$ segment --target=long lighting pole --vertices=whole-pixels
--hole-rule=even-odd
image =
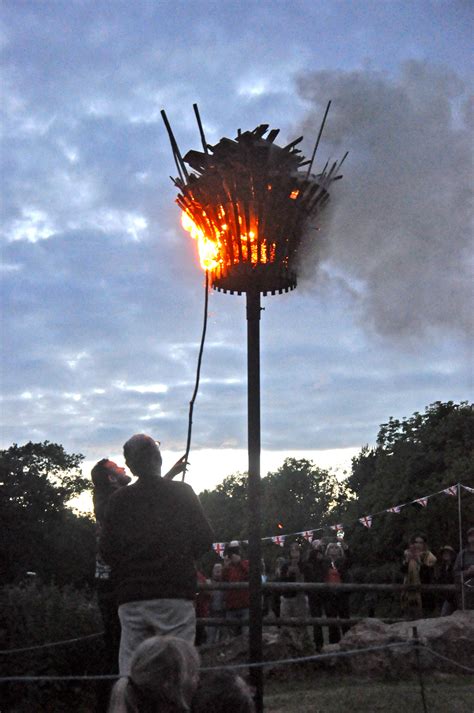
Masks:
[[[204,152],[190,151],[182,157],[165,112],[161,112],[168,134],[179,177],[172,179],[179,191],[177,202],[186,217],[185,227],[198,242],[202,267],[210,272],[209,283],[213,288],[234,294],[246,293],[248,352],[248,416],[249,578],[249,657],[252,664],[262,663],[261,502],[260,457],[261,448],[260,425],[260,328],[261,294],[282,294],[296,287],[297,259],[308,219],[315,220],[329,199],[329,186],[343,176],[337,174],[348,153],[326,173],[326,167],[317,175],[311,173],[331,102],[326,109],[311,159],[307,161],[296,146],[303,140],[302,136],[283,147],[274,143],[279,131],[273,128],[267,136],[268,124],[261,124],[252,131],[239,132],[234,141],[224,137],[215,147],[207,143],[197,105],[193,105]],[[249,670],[254,689],[257,713],[263,712],[263,668],[257,665]],[[192,402],[190,408],[187,455],[189,451]]]
[[[260,415],[260,324],[261,302],[259,289],[251,288],[246,292],[247,324],[248,420],[248,456],[249,460],[248,477],[249,521],[249,550],[250,570],[249,575],[250,609],[249,652],[251,664],[262,662],[262,592],[261,569],[261,490],[260,467],[261,440]],[[261,667],[250,668],[251,681],[255,691],[255,701],[257,713],[263,712],[263,672]]]

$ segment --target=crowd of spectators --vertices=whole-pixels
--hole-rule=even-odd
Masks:
[[[408,619],[449,615],[459,608],[474,609],[474,527],[467,532],[467,547],[459,554],[449,545],[443,546],[436,556],[431,552],[425,535],[418,533],[411,537],[400,564],[399,571],[404,583],[415,586],[420,584],[447,585],[459,584],[463,578],[463,596],[459,586],[456,592],[439,593],[408,590],[402,592],[400,603],[401,613]],[[262,575],[262,580],[291,583],[300,582],[336,584],[354,582],[351,571],[354,561],[347,543],[343,538],[331,539],[313,539],[310,545],[295,541],[289,544],[287,556],[276,557],[273,575]],[[314,591],[295,591],[273,592],[263,596],[263,614],[284,619],[317,618],[329,619],[327,640],[331,644],[337,643],[351,625],[344,621],[351,618],[350,593],[343,591]],[[240,557],[239,543],[234,541],[226,548],[223,563],[215,565],[219,572],[217,579],[227,581],[248,581],[248,562]],[[219,604],[207,612],[207,616],[232,619],[236,614],[231,608],[239,601],[239,616],[243,619],[248,618],[248,601],[244,589],[237,592],[211,592]],[[289,638],[295,647],[302,649],[307,641],[307,629],[281,626],[282,633]],[[315,651],[321,651],[325,641],[323,624],[317,623],[312,628]],[[376,593],[368,592],[365,597],[366,613],[372,617],[376,616],[378,598]],[[224,630],[208,627],[207,643],[216,643],[228,637]],[[237,553],[239,575],[230,560],[230,552]],[[242,628],[235,628],[234,633],[242,633]],[[209,581],[216,580],[214,574]],[[265,572],[264,562],[261,570]]]

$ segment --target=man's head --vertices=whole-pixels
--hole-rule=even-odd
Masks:
[[[126,462],[133,474],[139,478],[143,478],[160,477],[162,460],[159,445],[154,439],[147,435],[143,434],[134,434],[124,445],[123,449]]]
[[[215,713],[226,713],[230,711],[234,713],[255,713],[255,708],[251,692],[244,680],[233,671],[217,671],[202,675],[197,692],[193,700],[192,710],[196,713],[207,713],[211,711]]]
[[[241,560],[241,556],[240,545],[239,541],[234,540],[227,545],[225,549],[225,554],[232,563],[238,564]]]
[[[450,546],[446,545],[442,547],[440,551],[441,555],[441,559],[446,562],[453,562],[456,558],[456,553],[454,549]]]
[[[344,551],[342,546],[340,542],[332,542],[327,545],[326,550],[326,556],[334,560],[344,558]]]

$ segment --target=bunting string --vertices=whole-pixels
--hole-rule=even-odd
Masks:
[[[354,522],[358,522],[367,528],[371,528],[374,517],[386,513],[399,514],[402,509],[410,505],[417,504],[423,507],[427,507],[429,499],[438,495],[443,494],[449,497],[458,497],[462,489],[470,493],[474,493],[474,488],[458,483],[431,494],[423,496],[408,502],[393,506],[359,518],[346,524],[351,524]],[[269,541],[278,546],[283,547],[288,537],[301,536],[309,542],[314,538],[314,534],[330,529],[339,537],[343,534],[344,528],[344,523],[339,523],[301,531],[275,535],[261,538],[264,541]],[[224,557],[226,542],[217,542],[212,545],[213,549],[220,557]],[[242,543],[247,543],[247,540],[241,540]]]

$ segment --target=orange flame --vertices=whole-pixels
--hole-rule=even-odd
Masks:
[[[181,222],[183,228],[190,233],[191,237],[197,241],[201,265],[204,270],[214,270],[219,264],[219,246],[217,242],[208,238],[201,229],[197,226],[192,218],[187,212],[182,211]]]
[[[227,224],[225,211],[223,206],[217,206],[217,217],[218,223],[200,207],[198,212],[183,210],[181,218],[182,227],[197,241],[201,267],[205,270],[215,270],[219,265],[228,267],[241,261],[253,264],[272,262],[275,260],[276,245],[268,242],[264,239],[258,241],[258,220],[252,215],[250,221],[251,229],[244,233],[240,231],[243,226],[242,216],[238,215],[238,229],[240,240],[230,242],[232,248],[229,253],[229,241],[226,242],[226,237],[233,228]],[[198,221],[203,227],[198,226]],[[234,223],[234,217],[230,218]]]

